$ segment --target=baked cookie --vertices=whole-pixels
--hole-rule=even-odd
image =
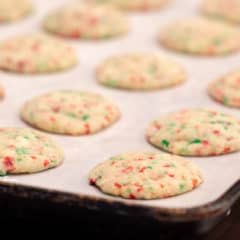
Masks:
[[[77,57],[74,49],[64,42],[58,39],[39,34],[35,34],[31,35],[25,35],[21,36],[13,37],[4,41],[0,42],[0,69],[13,72],[24,73],[28,74],[39,73],[45,73],[58,71],[70,68],[77,63]]]
[[[105,193],[125,198],[136,199],[150,199],[165,198],[185,193],[192,190],[200,185],[203,180],[201,173],[197,166],[188,160],[177,156],[163,153],[135,152],[133,153],[127,153],[116,156],[98,165],[90,172],[89,179],[90,184],[97,186],[102,191]]]
[[[29,14],[32,10],[32,5],[30,1],[31,0],[0,0],[0,23],[11,22],[20,19]]]
[[[186,80],[186,74],[183,68],[177,63],[163,56],[155,54],[137,53],[127,54],[119,56],[112,57],[103,62],[97,69],[97,77],[99,82],[104,85],[111,87],[127,89],[136,90],[149,90],[154,89],[165,88],[180,84]]]
[[[164,6],[170,0],[88,0],[88,2],[98,4],[110,4],[114,6],[119,7],[122,9],[131,10],[138,10],[142,11],[153,10],[158,9]]]
[[[233,117],[223,113],[204,109],[192,109],[190,110],[184,110],[163,116],[157,120],[153,121],[147,131],[147,138],[150,143],[159,148],[172,153],[180,155],[193,156],[211,156],[225,154],[240,150],[240,121]]]
[[[88,5],[79,3],[79,4],[70,5],[62,9],[56,11],[51,14],[45,19],[44,24],[44,28],[48,31],[55,34],[70,38],[85,39],[102,39],[109,38],[127,33],[128,31],[128,21],[122,13],[115,9],[109,6],[95,5]]]
[[[219,102],[223,103],[225,105],[235,107],[240,107],[240,70],[237,70],[232,72],[221,78],[214,81],[209,85],[208,90],[210,96]]]
[[[63,153],[62,149],[51,140],[48,136],[37,131],[26,128],[0,128],[0,175],[12,174],[29,173],[39,172],[47,169],[55,167],[61,164],[63,160]]]
[[[240,49],[240,32],[234,27],[219,21],[214,20],[210,20],[202,18],[191,18],[187,19],[179,20],[168,25],[161,31],[160,36],[160,41],[162,45],[168,48],[173,50],[192,54],[203,55],[222,55],[230,53],[236,51]]]
[[[0,84],[0,100],[5,97],[3,96],[5,95],[3,86]]]
[[[108,100],[100,95],[91,93],[77,91],[63,90],[49,93],[36,97],[26,102],[21,111],[21,116],[23,120],[33,126],[42,130],[54,133],[70,135],[85,135],[95,133],[110,126],[119,119],[120,113],[117,107]]]
[[[203,0],[202,6],[201,7],[201,11],[205,14],[209,16],[214,17],[220,19],[226,20],[235,23],[240,23],[240,1],[238,0]]]

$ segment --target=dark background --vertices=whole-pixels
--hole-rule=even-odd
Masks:
[[[198,233],[201,229],[201,223],[165,224],[149,218],[117,215],[98,211],[94,211],[58,203],[51,203],[45,200],[36,200],[13,196],[0,192],[0,229],[9,234],[14,233],[15,226],[21,226],[21,230],[20,235],[30,235],[29,225],[33,231],[36,230],[37,235],[45,235],[52,231],[55,235],[67,232],[69,236],[73,232],[77,239],[124,239],[157,239],[196,240],[200,239],[209,240],[240,240],[240,201],[234,205],[229,216],[225,216],[208,234],[202,235]],[[204,225],[209,227],[209,222]]]

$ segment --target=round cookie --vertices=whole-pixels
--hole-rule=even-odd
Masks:
[[[95,133],[110,126],[119,119],[120,113],[117,107],[108,100],[100,95],[91,93],[77,91],[63,90],[49,93],[36,97],[26,102],[21,111],[21,116],[23,120],[33,126],[42,130],[54,133],[70,135],[85,135]]]
[[[44,22],[44,28],[49,32],[69,38],[84,39],[102,39],[109,38],[127,33],[129,28],[127,18],[126,20],[125,15],[117,10],[109,6],[96,5],[74,4],[61,9],[54,12],[47,17]]]
[[[87,1],[91,3],[102,4],[109,4],[113,5],[122,9],[131,10],[138,10],[142,11],[153,10],[158,9],[164,6],[170,0],[89,0]]]
[[[29,14],[32,10],[32,5],[30,1],[28,0],[0,0],[0,23],[11,22],[20,19]]]
[[[189,110],[184,110],[163,116],[157,120],[153,121],[147,131],[147,138],[150,143],[159,148],[178,155],[193,156],[211,156],[225,154],[240,150],[240,121],[229,115],[219,112],[203,109],[193,109]]]
[[[0,100],[5,97],[3,96],[5,95],[3,86],[0,84]]]
[[[240,1],[238,0],[203,0],[202,6],[201,7],[201,11],[208,16],[214,17],[220,19],[226,20],[235,23],[240,23]]]
[[[99,82],[104,85],[111,87],[127,89],[136,90],[149,90],[154,89],[165,88],[180,84],[186,80],[186,74],[183,68],[177,63],[163,56],[155,54],[133,53],[119,56],[115,56],[110,58],[105,61],[98,67],[97,72],[97,77]]]
[[[73,66],[77,63],[77,57],[74,49],[67,44],[61,40],[43,35],[39,34],[35,34],[31,35],[24,35],[10,38],[4,41],[0,42],[0,69],[7,71],[29,74],[38,73],[45,73],[59,71],[69,68]]]
[[[165,198],[178,195],[192,190],[200,185],[203,181],[201,173],[197,166],[188,160],[177,156],[164,153],[135,152],[118,155],[98,165],[90,172],[89,179],[90,184],[97,186],[102,191],[105,193],[125,198],[136,199],[152,199]]]
[[[202,18],[191,18],[189,19],[185,19],[179,20],[168,25],[161,31],[159,39],[163,46],[170,49],[177,51],[193,54],[200,55],[222,55],[230,53],[236,51],[240,49],[240,32],[234,27],[219,21],[214,20],[210,20]]]
[[[208,89],[209,95],[217,101],[225,105],[235,107],[240,107],[240,70],[237,70],[230,73],[225,76],[214,81],[209,85]]]
[[[30,173],[39,172],[51,168],[55,167],[61,164],[63,160],[63,153],[62,149],[51,140],[48,136],[37,131],[26,128],[0,128],[0,175],[13,174]]]

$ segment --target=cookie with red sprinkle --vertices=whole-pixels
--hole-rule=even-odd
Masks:
[[[216,80],[209,84],[208,91],[209,95],[215,100],[227,106],[236,107],[236,108],[240,108],[240,70],[235,70]]]
[[[155,146],[161,149],[178,155],[193,156],[212,156],[226,154],[240,150],[240,121],[234,117],[224,113],[206,109],[192,109],[188,110],[183,110],[165,115],[152,122],[147,130],[146,136],[148,141]]]
[[[32,11],[32,7],[33,8],[30,0],[0,0],[0,23],[12,22],[22,18],[28,15]]]
[[[45,131],[53,133],[69,135],[86,135],[98,132],[110,126],[120,118],[120,112],[117,106],[116,106],[109,100],[98,94],[86,92],[67,90],[61,90],[63,91],[58,91],[47,93],[29,100],[24,105],[21,110],[21,116],[24,121],[32,126]]]
[[[0,128],[0,143],[1,141],[0,150],[0,175],[3,176],[7,174],[35,173],[55,167],[61,164],[64,158],[62,149],[50,138],[48,136],[37,131],[26,128]]]
[[[208,16],[222,20],[230,21],[231,22],[236,23],[240,23],[240,1],[238,0],[203,0],[202,2],[201,9],[202,13]]]
[[[61,40],[41,34],[29,34],[27,35],[23,35],[12,37],[1,42],[0,43],[0,69],[7,71],[28,74],[46,73],[60,71],[73,67],[77,62],[77,56],[73,48],[69,45]]]
[[[118,155],[113,157],[106,161],[96,166],[89,174],[89,183],[96,186],[103,192],[112,195],[130,199],[146,199],[144,200],[167,198],[188,192],[198,187],[203,182],[203,178],[200,170],[194,163],[181,157],[164,153],[138,152],[132,152]]]
[[[236,28],[226,23],[218,21],[205,18],[195,17],[196,18],[180,19],[169,24],[162,29],[160,33],[159,39],[161,44],[165,47],[175,51],[191,54],[212,56],[219,55],[225,55],[234,52],[238,51],[240,48],[240,31]]]
[[[128,21],[123,13],[114,8],[107,6],[87,4],[77,3],[79,4],[74,4],[55,11],[55,12],[49,14],[45,20],[43,24],[45,30],[54,34],[69,38],[78,39],[102,39],[111,38],[117,36],[122,35],[128,32],[129,26]]]
[[[158,54],[144,53],[130,53],[118,56],[114,56],[107,59],[101,64],[99,66],[97,70],[97,78],[100,83],[106,86],[110,87],[126,89],[135,90],[151,90],[171,87],[183,83],[186,79],[186,75],[185,71],[181,65],[174,61],[164,56]]]

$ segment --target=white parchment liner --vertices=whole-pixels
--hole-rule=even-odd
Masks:
[[[69,71],[61,73],[36,76],[27,76],[0,72],[0,82],[5,86],[7,95],[4,101],[0,103],[0,126],[26,126],[19,118],[19,109],[26,100],[37,95],[53,90],[62,89],[73,89],[86,90],[100,93],[114,101],[120,108],[122,112],[122,117],[120,121],[110,128],[95,135],[82,137],[67,137],[49,134],[65,148],[65,161],[63,165],[55,169],[32,175],[10,176],[2,177],[0,181],[11,182],[37,187],[93,196],[101,198],[108,198],[155,207],[189,208],[199,206],[217,199],[240,178],[240,153],[231,154],[218,157],[191,158],[203,171],[205,182],[196,190],[180,196],[162,200],[142,201],[124,200],[104,195],[95,188],[88,185],[87,177],[90,169],[100,162],[115,154],[137,150],[141,151],[148,150],[159,151],[147,143],[144,137],[146,128],[152,120],[168,112],[191,107],[209,107],[232,114],[240,119],[240,110],[228,108],[216,103],[209,98],[206,91],[209,81],[239,66],[240,54],[217,58],[194,57],[178,54],[165,50],[159,46],[156,39],[159,29],[171,20],[187,16],[198,14],[198,0],[173,0],[172,4],[161,11],[150,13],[139,13],[129,14],[131,25],[131,32],[126,37],[98,42],[76,41],[69,41],[78,51],[80,64]],[[98,85],[95,79],[95,68],[105,58],[112,55],[130,51],[140,51],[163,52],[177,60],[185,66],[189,77],[187,82],[180,87],[152,92],[132,92],[110,89]],[[24,32],[41,31],[42,18],[51,10],[71,1],[68,0],[35,0],[35,13],[26,19],[19,22],[0,26],[0,40]]]

